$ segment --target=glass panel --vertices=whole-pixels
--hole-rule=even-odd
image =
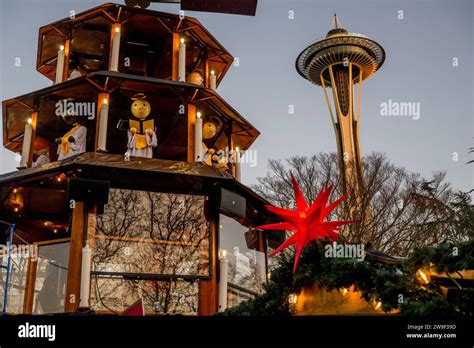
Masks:
[[[23,253],[12,253],[11,258],[11,268],[8,286],[7,312],[12,313],[19,314],[23,313],[23,304],[28,264],[28,252]],[[2,269],[0,273],[0,310],[3,310],[4,295],[6,276],[6,270]],[[8,259],[7,254],[2,257],[0,255],[0,264],[7,266]]]
[[[171,313],[188,314],[197,314],[198,310],[198,296],[199,292],[198,281],[193,282],[164,280],[138,280],[124,279],[121,277],[114,277],[100,276],[94,275],[91,280],[91,308],[98,311],[104,311],[121,312],[142,297],[144,305],[145,312],[149,314]]]
[[[58,313],[64,311],[67,275],[69,256],[69,247],[70,243],[55,244],[39,246],[38,251],[38,258],[34,298],[33,313],[43,314],[48,313]]]
[[[237,285],[248,290],[259,293],[263,291],[263,285],[266,280],[265,257],[264,253],[256,250],[259,241],[255,242],[255,232],[231,218],[221,214],[220,217],[220,249],[227,251],[226,256],[229,260],[229,270],[228,281],[233,284]]]
[[[109,202],[105,207],[103,215],[97,215],[95,248],[93,260],[95,272],[130,273],[139,274],[192,275],[209,275],[209,226],[204,213],[205,197],[200,196],[115,189],[110,189]]]

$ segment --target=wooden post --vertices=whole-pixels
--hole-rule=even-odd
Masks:
[[[205,64],[205,86],[206,88],[210,88],[210,74],[209,59],[207,58],[208,54],[209,53],[206,53]]]
[[[38,114],[36,111],[32,113],[31,116],[32,124],[31,122],[32,128],[32,137],[30,146],[29,157],[27,163],[27,167],[31,167],[33,162],[33,155],[34,147],[36,132],[37,118]]]
[[[179,57],[179,53],[180,37],[178,33],[172,33],[172,80],[174,81],[178,81],[178,73]]]
[[[81,270],[82,254],[83,240],[86,217],[86,213],[84,203],[80,202],[76,202],[72,215],[72,221],[69,256],[68,271],[66,289],[65,305],[64,310],[66,312],[75,312],[79,305]]]
[[[89,209],[88,213],[87,222],[87,232],[86,241],[92,249],[92,253],[94,251],[95,243],[96,228],[97,220],[97,204],[93,204]]]
[[[68,79],[69,66],[70,54],[70,48],[71,38],[70,40],[69,38],[65,40],[64,47],[64,65],[63,72],[62,81],[67,81]]]
[[[218,247],[218,240],[217,236],[218,232],[218,218],[216,217],[210,220],[211,225],[210,248],[211,258],[210,262],[212,277],[208,280],[199,280],[199,296],[198,315],[211,315],[217,312],[218,306],[218,294],[217,271]]]
[[[188,134],[187,139],[188,142],[187,147],[187,162],[190,163],[194,163],[195,161],[195,157],[194,134],[194,129],[195,127],[197,114],[196,107],[194,104],[188,104],[188,126],[187,130]]]
[[[229,155],[233,153],[234,148],[234,144],[232,136],[232,121],[229,121],[227,124],[227,135],[228,139]],[[229,161],[229,159],[227,159],[228,163],[227,161],[228,168],[230,173],[235,177],[234,167],[235,167],[233,162]]]
[[[28,261],[28,265],[26,278],[25,285],[25,289],[23,305],[23,314],[32,314],[33,306],[34,295],[35,285],[37,266],[37,260],[33,260],[30,255]]]
[[[263,232],[258,232],[258,251],[262,252],[266,252],[265,238],[266,239]]]

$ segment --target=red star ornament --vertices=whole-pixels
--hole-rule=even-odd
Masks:
[[[286,222],[283,222],[258,226],[257,228],[265,230],[291,230],[295,232],[270,255],[273,256],[291,245],[296,244],[296,252],[293,271],[295,273],[303,247],[310,243],[312,240],[321,239],[328,237],[333,241],[338,241],[341,235],[335,232],[342,230],[340,226],[357,222],[357,220],[323,221],[343,200],[347,198],[347,194],[341,197],[329,205],[326,205],[333,189],[333,185],[321,190],[311,206],[308,205],[299,186],[291,174],[291,180],[295,194],[296,210],[285,209],[269,205],[266,206],[267,210],[275,214]]]

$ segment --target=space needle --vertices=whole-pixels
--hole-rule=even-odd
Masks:
[[[302,77],[323,88],[331,119],[335,132],[337,145],[342,188],[343,192],[352,191],[357,191],[362,183],[362,163],[359,138],[361,110],[360,105],[360,100],[362,92],[362,82],[372,76],[383,65],[385,54],[383,47],[373,40],[362,34],[350,33],[340,24],[338,17],[334,14],[332,25],[325,38],[319,40],[309,46],[300,53],[295,63],[297,71]],[[332,103],[329,96],[328,86],[332,91]]]

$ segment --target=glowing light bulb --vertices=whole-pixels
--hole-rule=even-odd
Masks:
[[[422,269],[418,269],[416,273],[416,277],[419,282],[426,285],[430,283],[430,276],[424,271]]]

